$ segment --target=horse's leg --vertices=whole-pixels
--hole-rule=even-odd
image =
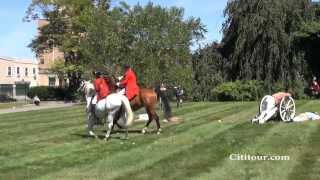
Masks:
[[[145,134],[147,132],[149,124],[150,124],[152,120],[152,116],[149,110],[148,109],[146,110],[148,115],[148,120],[145,126],[142,130],[142,133]]]
[[[117,128],[124,129],[121,125],[118,124],[118,121],[121,119],[119,118],[126,119],[125,114],[125,110],[123,105],[121,105],[121,106],[117,112],[115,113],[114,124],[118,126],[119,127]],[[125,135],[124,139],[128,139],[128,128],[126,125],[125,130]]]
[[[148,108],[147,111],[149,119],[145,127],[143,128],[142,133],[145,133],[146,132],[149,125],[152,122],[153,118],[156,122],[157,128],[157,134],[160,134],[162,130],[160,125],[160,121],[158,116],[154,109]]]
[[[154,112],[153,117],[155,119],[157,126],[157,134],[159,134],[163,131],[162,130],[160,126],[160,123],[158,115],[157,116],[156,112]]]
[[[107,122],[108,120],[107,130],[107,134],[106,132],[105,139],[106,141],[110,139],[110,135],[112,130],[114,126],[114,113],[116,112],[112,111],[108,113]]]
[[[93,136],[97,138],[97,135],[93,132],[94,122],[94,115],[92,111],[93,108],[92,101],[93,98],[91,97],[86,97],[87,104],[86,106],[87,118],[87,122],[88,134],[91,136]]]
[[[119,129],[123,129],[125,128],[121,126],[121,124],[120,126],[118,122],[124,110],[122,104],[120,108],[116,113],[114,119],[114,123]]]
[[[98,136],[93,132],[94,122],[94,115],[90,112],[89,111],[87,119],[88,121],[88,131],[90,136],[95,136],[93,137],[98,138]]]

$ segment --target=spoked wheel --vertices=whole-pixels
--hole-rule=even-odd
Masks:
[[[292,120],[290,119],[293,119],[295,115],[295,103],[292,97],[285,97],[281,100],[280,104],[279,109],[280,116],[283,121],[288,122]]]

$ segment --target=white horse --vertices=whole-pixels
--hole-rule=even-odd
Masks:
[[[123,105],[125,112],[121,112],[121,116],[119,120],[123,120],[126,127],[126,138],[128,135],[128,128],[133,122],[133,113],[129,101],[126,96],[117,93],[113,93],[109,95],[104,99],[101,100],[96,104],[94,112],[92,110],[92,100],[95,95],[95,89],[93,84],[89,81],[82,81],[78,90],[84,92],[86,100],[86,107],[88,127],[89,135],[93,136],[97,138],[97,135],[93,131],[93,129],[95,118],[103,119],[106,118],[107,120],[107,132],[105,136],[105,140],[108,140],[114,125],[114,120],[115,116]]]

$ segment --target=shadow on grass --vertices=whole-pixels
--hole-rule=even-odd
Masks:
[[[105,140],[105,135],[103,134],[97,134],[97,137],[92,136],[87,134],[71,134],[71,135],[80,137],[86,139],[94,139]],[[119,140],[128,140],[123,138],[122,138],[119,136],[112,136],[111,135],[110,140],[112,139]]]

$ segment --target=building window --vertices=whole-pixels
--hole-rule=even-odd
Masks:
[[[17,67],[17,76],[20,76],[20,69],[21,68]]]
[[[15,67],[11,67],[11,76],[16,76],[16,71]]]
[[[28,68],[25,68],[25,76],[28,76]]]
[[[8,76],[11,76],[12,72],[11,71],[11,67],[8,67]]]
[[[33,69],[33,75],[37,74],[36,73],[36,69],[34,67]]]
[[[49,87],[54,87],[55,85],[56,80],[55,77],[49,77]]]

